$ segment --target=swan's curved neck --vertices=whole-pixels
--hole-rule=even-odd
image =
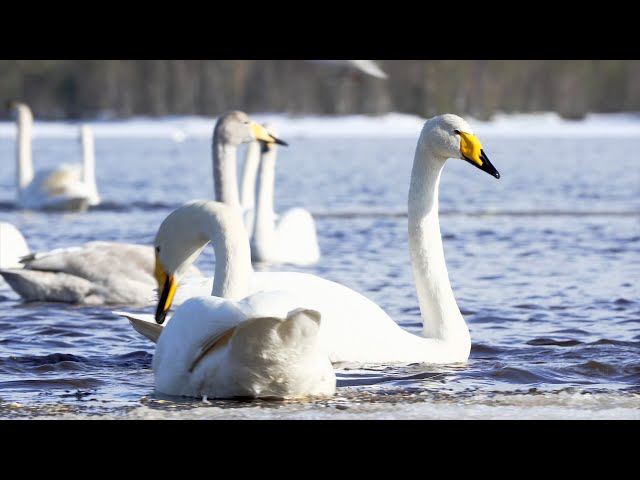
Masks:
[[[198,222],[201,228],[201,234],[210,240],[214,250],[216,264],[212,295],[234,300],[242,299],[249,294],[249,281],[253,271],[251,263],[249,243],[244,228],[239,210],[235,209],[208,209]]]
[[[31,112],[26,106],[18,106],[17,123],[17,133],[18,137],[17,150],[17,179],[18,189],[21,191],[32,181],[33,177],[32,155],[31,142],[33,119]]]
[[[451,287],[445,262],[443,247],[439,224],[438,209],[438,192],[442,169],[447,158],[438,156],[428,149],[427,142],[419,142],[415,155],[409,192],[408,211],[408,230],[410,254],[423,322],[423,335],[428,338],[433,338],[461,345],[470,345],[469,332],[455,300]]]
[[[89,185],[96,185],[95,170],[95,148],[93,135],[90,127],[85,125],[81,127],[81,139],[83,155],[83,181]]]
[[[275,226],[273,201],[275,177],[276,153],[277,148],[273,145],[269,150],[263,153],[260,162],[258,172],[258,178],[256,184],[256,197],[257,201],[255,213],[255,218],[252,239],[253,253],[255,257],[259,258],[265,254],[261,250],[268,249],[275,241]]]
[[[255,208],[255,198],[256,178],[258,167],[260,160],[260,143],[257,141],[253,141],[249,143],[246,154],[243,171],[241,186],[241,204],[244,209],[251,209]]]
[[[236,166],[236,157],[237,147],[233,145],[223,142],[219,137],[218,130],[214,131],[212,148],[215,191],[215,199],[228,205],[239,206],[240,204],[238,191]]]

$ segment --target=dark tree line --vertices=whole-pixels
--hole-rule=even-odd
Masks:
[[[448,112],[487,118],[496,112],[556,111],[566,117],[577,118],[589,112],[640,111],[640,60],[382,60],[377,63],[390,75],[387,80],[361,76],[352,72],[296,60],[0,60],[0,99],[21,100],[30,104],[37,118],[45,119],[176,115],[216,115],[231,108],[253,112],[285,112],[293,114],[323,114],[404,112],[427,116]]]

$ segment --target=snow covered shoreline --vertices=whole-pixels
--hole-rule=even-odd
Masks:
[[[640,113],[590,114],[580,120],[567,120],[552,112],[527,114],[498,114],[490,121],[482,121],[466,116],[478,134],[484,136],[545,137],[617,137],[640,136]],[[285,114],[268,114],[254,113],[250,115],[257,121],[272,123],[286,138],[415,138],[419,133],[425,119],[414,115],[391,113],[379,116],[354,115],[340,116],[293,116]],[[191,116],[157,118],[145,117],[135,117],[125,120],[95,120],[83,122],[93,127],[96,138],[163,138],[176,141],[210,138],[215,118]],[[82,122],[50,121],[40,121],[36,120],[34,126],[34,138],[77,138],[77,126]],[[1,121],[0,126],[0,138],[13,139],[16,134],[13,121]]]

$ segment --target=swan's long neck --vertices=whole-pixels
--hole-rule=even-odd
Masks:
[[[260,143],[257,141],[253,141],[249,143],[244,164],[241,186],[241,204],[244,209],[251,209],[255,208],[255,198],[256,178],[258,167],[260,160]]]
[[[274,194],[276,154],[276,147],[272,146],[269,150],[263,153],[260,162],[256,187],[256,197],[257,201],[255,215],[254,228],[252,238],[252,245],[254,258],[261,258],[275,241],[275,228],[273,198]]]
[[[202,233],[209,238],[214,249],[216,264],[212,295],[234,300],[242,299],[249,294],[249,281],[253,271],[251,263],[249,243],[244,228],[239,210],[235,209],[208,209],[209,213],[201,217],[201,225],[204,229]]]
[[[83,157],[83,181],[89,185],[96,185],[95,170],[95,148],[93,135],[90,127],[84,124],[81,128],[81,138]]]
[[[22,105],[17,107],[18,112],[17,117],[17,132],[18,136],[17,153],[17,182],[19,190],[22,191],[33,179],[32,151],[31,142],[33,119],[32,115],[28,107]]]
[[[236,156],[237,146],[222,142],[219,136],[217,129],[213,136],[213,143],[212,148],[215,191],[215,199],[228,205],[239,206],[240,204],[238,191],[236,166]]]
[[[408,207],[408,230],[410,254],[423,322],[423,336],[457,344],[470,344],[469,332],[455,300],[450,284],[444,256],[438,213],[438,192],[441,174],[446,158],[439,157],[429,150],[427,142],[419,142],[415,155],[410,184]]]

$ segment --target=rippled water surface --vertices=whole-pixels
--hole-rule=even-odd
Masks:
[[[126,320],[111,313],[112,307],[80,307],[62,304],[23,304],[7,284],[0,282],[0,418],[640,418],[640,171],[634,138],[527,138],[483,136],[483,147],[503,177],[499,181],[463,162],[450,159],[441,181],[441,228],[452,287],[472,334],[473,348],[467,365],[338,366],[338,393],[331,399],[298,402],[174,400],[155,394],[151,362],[154,346],[134,331]],[[382,306],[401,326],[418,333],[421,321],[407,250],[406,203],[415,139],[326,139],[292,138],[290,147],[279,151],[276,207],[280,210],[299,204],[315,214],[323,258],[316,267],[270,267],[311,272],[361,291]],[[92,239],[150,243],[163,217],[187,199],[213,197],[209,140],[97,139],[97,178],[104,205],[84,214],[51,214],[17,211],[13,208],[14,188],[13,141],[0,138],[0,220],[11,221],[23,232],[32,250],[76,245]],[[33,142],[36,167],[77,159],[78,145],[69,139],[43,139]],[[197,263],[205,272],[213,273],[213,252],[208,248]]]

